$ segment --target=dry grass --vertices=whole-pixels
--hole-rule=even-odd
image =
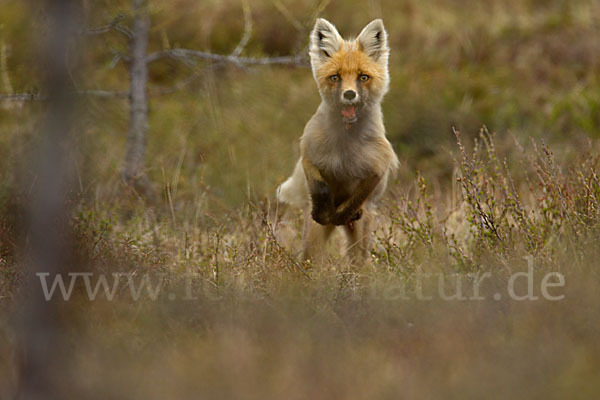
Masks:
[[[385,203],[371,269],[348,265],[334,252],[328,265],[302,264],[276,240],[276,226],[269,216],[273,208],[251,205],[227,216],[194,225],[181,223],[166,205],[163,211],[150,209],[134,198],[124,199],[108,213],[106,205],[79,206],[72,223],[76,239],[72,270],[95,273],[134,272],[139,283],[147,273],[153,283],[163,279],[161,295],[153,302],[148,296],[132,302],[127,284],[123,280],[113,302],[102,296],[90,303],[80,280],[69,303],[59,302],[69,354],[69,366],[60,373],[75,393],[94,398],[153,398],[176,397],[243,398],[452,398],[478,397],[505,398],[589,398],[600,390],[594,378],[600,366],[598,335],[596,247],[599,187],[597,157],[583,154],[580,161],[563,171],[546,146],[522,154],[524,185],[517,185],[496,152],[492,136],[483,129],[477,146],[469,153],[459,145],[456,207],[431,197],[424,177],[416,178],[413,190],[396,186]],[[437,278],[424,280],[423,291],[433,299],[420,300],[419,278],[424,273],[446,274],[445,295],[455,294],[454,274],[458,274],[466,298],[473,294],[473,278],[486,271],[493,275],[480,290],[486,300],[444,300],[437,295]],[[505,297],[509,275],[526,268],[525,254],[533,256],[535,301],[515,301]],[[551,293],[566,296],[560,301],[547,301],[540,295],[540,279],[551,270],[564,274],[567,285]],[[7,326],[3,353],[9,355],[14,336]],[[516,293],[526,293],[526,285],[517,285]],[[3,369],[10,371],[8,355]],[[502,292],[501,301],[491,296]],[[6,388],[13,386],[9,374]],[[186,299],[189,289],[195,298]]]

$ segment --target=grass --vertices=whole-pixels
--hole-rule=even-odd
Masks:
[[[58,382],[69,382],[69,391],[86,398],[593,398],[600,390],[596,379],[599,369],[597,239],[600,226],[600,186],[598,166],[599,100],[597,3],[590,1],[492,1],[485,4],[448,1],[418,2],[408,1],[338,2],[251,2],[255,28],[246,53],[265,55],[286,54],[302,48],[315,10],[335,23],[343,33],[357,32],[371,18],[383,16],[390,35],[392,88],[383,105],[388,135],[403,164],[381,206],[370,267],[348,266],[333,243],[327,266],[299,262],[296,256],[302,224],[301,214],[285,213],[273,201],[274,188],[290,174],[297,156],[298,137],[320,100],[309,69],[226,67],[206,70],[187,90],[151,99],[147,167],[159,199],[152,205],[127,190],[118,179],[127,128],[127,102],[84,99],[72,145],[72,189],[68,196],[71,211],[72,259],[67,268],[99,274],[132,273],[136,283],[146,276],[165,285],[158,299],[131,300],[126,280],[121,281],[114,301],[102,296],[90,303],[80,280],[70,302],[57,301],[65,350]],[[34,154],[43,108],[35,103],[0,110],[0,397],[10,397],[17,379],[14,364],[17,334],[9,318],[21,290],[22,224],[33,169],[25,161]],[[151,48],[183,46],[227,52],[234,48],[243,26],[238,2],[154,2]],[[33,90],[41,73],[27,59],[33,48],[16,45],[28,35],[22,27],[32,10],[17,3],[6,6],[5,39],[11,50],[8,67],[15,91]],[[125,44],[117,35],[91,41],[82,60],[86,86],[122,89],[127,82],[124,63],[109,68],[106,48],[121,49]],[[539,301],[514,301],[505,295],[511,274],[527,270],[527,257],[533,257],[533,287]],[[454,292],[457,278],[469,297],[479,275],[492,274],[480,289],[486,300],[443,300],[438,293],[437,273],[446,277],[446,296]],[[184,67],[167,61],[151,66],[152,86],[167,85],[188,73]],[[561,272],[567,284],[549,291],[566,296],[560,302],[541,299],[542,279],[548,272]],[[113,0],[99,9],[88,6],[90,25],[97,25],[126,6]],[[514,291],[525,294],[528,285],[520,278]],[[434,298],[420,301],[420,291]],[[197,299],[184,300],[190,289]]]

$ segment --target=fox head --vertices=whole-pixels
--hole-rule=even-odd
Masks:
[[[356,122],[359,118],[362,110],[381,101],[389,86],[388,64],[389,48],[387,42],[387,35],[382,20],[377,19],[369,23],[355,39],[347,40],[343,39],[334,25],[324,19],[318,18],[310,37],[310,57],[313,74],[318,86],[323,101],[340,113],[340,117],[348,124]]]

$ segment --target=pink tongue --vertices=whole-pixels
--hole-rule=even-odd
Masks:
[[[355,108],[354,106],[350,106],[342,110],[342,115],[347,119],[353,119],[355,116]]]

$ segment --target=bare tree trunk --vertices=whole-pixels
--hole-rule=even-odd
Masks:
[[[47,72],[45,85],[48,95],[48,105],[42,129],[42,142],[34,164],[37,172],[29,210],[28,243],[24,274],[24,286],[20,293],[18,313],[19,347],[18,372],[19,377],[17,398],[30,400],[55,399],[65,398],[66,394],[60,390],[65,387],[64,377],[67,371],[63,334],[56,301],[46,301],[37,274],[44,273],[52,280],[57,273],[64,272],[66,255],[64,241],[68,224],[68,215],[65,196],[67,191],[68,161],[66,141],[72,127],[74,114],[72,110],[74,89],[69,78],[66,62],[71,34],[76,27],[75,20],[74,0],[46,0],[49,13],[49,27],[40,56]]]
[[[130,42],[131,63],[129,72],[130,76],[130,123],[126,147],[126,152],[122,174],[124,181],[146,196],[152,195],[150,182],[145,173],[146,138],[148,127],[148,113],[147,84],[148,74],[146,57],[147,53],[148,34],[150,26],[150,19],[148,11],[148,0],[132,0],[133,16],[132,36]]]

